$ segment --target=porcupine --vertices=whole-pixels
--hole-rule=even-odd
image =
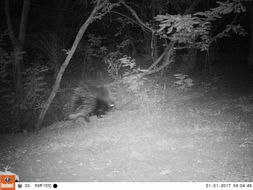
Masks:
[[[70,119],[75,119],[79,117],[84,117],[86,121],[89,121],[89,117],[95,115],[99,118],[100,118],[114,107],[114,102],[110,96],[109,90],[105,87],[103,86],[97,87],[99,86],[89,86],[85,84],[81,83],[80,84],[80,85],[74,89],[73,96],[72,94],[70,105],[72,111],[74,111],[67,117]]]

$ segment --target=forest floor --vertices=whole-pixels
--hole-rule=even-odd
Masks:
[[[175,91],[169,91],[164,102],[157,102],[154,95],[150,106],[134,104],[112,111],[100,119],[92,117],[90,122],[86,123],[81,119],[75,121],[62,121],[45,128],[38,132],[32,133],[1,135],[0,152],[0,170],[4,171],[4,167],[9,166],[11,171],[19,175],[20,181],[33,182],[45,181],[49,182],[53,181],[62,182],[124,181],[133,182],[137,181],[144,182],[148,181],[181,182],[200,182],[229,181],[244,182],[253,181],[253,110],[252,97],[233,95],[218,91],[206,94],[197,92],[179,93]]]

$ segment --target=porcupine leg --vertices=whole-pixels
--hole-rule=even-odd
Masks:
[[[74,113],[73,113],[69,115],[69,119],[76,119],[80,117],[83,117],[88,123],[90,121],[87,115],[87,109],[86,111],[85,106],[81,105],[83,106],[79,106]]]

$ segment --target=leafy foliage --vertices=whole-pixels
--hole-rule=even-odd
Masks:
[[[2,88],[0,90],[0,94],[4,94],[4,89],[5,91],[7,86],[8,88],[11,84],[11,76],[9,71],[12,63],[12,58],[10,54],[3,48],[3,38],[6,34],[2,33],[4,34],[0,34],[0,83]]]
[[[108,54],[108,55],[104,60],[107,65],[107,70],[110,76],[116,81],[134,74],[138,73],[140,70],[136,65],[135,59],[132,59],[130,56],[124,55],[118,51],[114,52],[112,52]]]
[[[209,39],[208,35],[210,30],[210,23],[208,22],[202,22],[200,18],[190,15],[170,15],[166,14],[168,15],[159,15],[154,18],[162,24],[159,24],[160,29],[157,32],[162,35],[162,37],[170,39],[172,41],[177,41],[177,42],[191,45],[195,45],[196,46],[200,41],[201,49],[206,49],[206,45],[209,43]]]
[[[79,45],[78,49],[76,51],[76,57],[80,58],[83,60],[84,72],[90,72],[94,71],[100,67],[100,60],[105,56],[107,52],[107,48],[106,47],[102,45],[103,41],[104,38],[100,36],[96,36],[93,34],[89,34],[88,37],[87,43],[83,45]],[[94,60],[99,60],[97,64],[94,63]]]
[[[123,85],[124,87],[127,91],[136,95],[137,95],[140,89],[140,88],[144,83],[145,79],[141,78],[141,76],[137,73],[140,73],[140,68],[137,68],[137,66],[135,60],[128,56],[124,55],[118,51],[114,52],[112,52],[105,58],[105,62],[107,65],[107,70],[110,76],[117,82],[121,84],[121,88]]]
[[[52,33],[48,35],[42,35],[38,37],[39,38],[34,40],[36,40],[35,45],[36,45],[35,48],[39,50],[42,54],[45,59],[46,64],[49,68],[50,70],[54,71],[55,76],[60,67],[60,65],[65,55],[63,51],[64,45],[65,47],[63,40],[54,34]]]
[[[24,89],[25,95],[24,104],[24,108],[29,109],[38,109],[42,107],[42,104],[45,98],[46,86],[47,84],[44,77],[43,72],[47,71],[48,69],[47,67],[38,65],[37,67],[31,68],[26,69],[24,73],[25,78],[24,79]]]
[[[30,68],[26,70],[23,74],[24,78],[23,85],[24,96],[22,101],[16,102],[16,96],[15,91],[13,83],[12,66],[13,61],[12,57],[4,48],[3,39],[4,35],[2,33],[0,36],[0,82],[1,86],[0,91],[1,99],[0,104],[1,108],[0,117],[1,127],[0,131],[14,131],[19,130],[16,122],[18,117],[22,119],[21,123],[24,123],[23,119],[29,120],[30,123],[34,118],[23,118],[18,110],[23,110],[25,114],[29,112],[36,113],[37,108],[41,107],[44,97],[46,95],[45,90],[46,84],[44,76],[42,72],[48,69],[45,67],[37,66],[34,68]],[[37,63],[33,64],[36,65]]]
[[[135,60],[128,56],[120,52],[124,50],[125,46],[126,48],[129,44],[129,39],[125,39],[127,40],[123,40],[118,46],[117,44],[117,51],[111,52],[104,58],[104,62],[105,62],[107,66],[107,70],[110,76],[116,81],[117,81],[128,75],[138,72],[137,71]]]
[[[13,61],[12,57],[4,48],[3,38],[7,35],[5,33],[1,33],[3,34],[0,34],[0,83],[1,87],[0,90],[1,100],[1,104],[9,104],[13,102],[14,101],[13,97],[14,95],[12,87],[11,89],[13,78],[13,76],[9,73],[11,73],[10,71],[12,68],[12,61]],[[2,109],[3,110],[4,110],[9,107],[7,106],[1,105]]]
[[[95,58],[101,58],[107,53],[107,49],[106,47],[102,45],[102,41],[104,38],[100,36],[95,36],[94,34],[90,34],[89,36],[88,34],[88,42],[87,49],[85,51],[85,56],[86,61],[90,62]]]
[[[168,15],[170,14],[162,15],[156,15],[155,20],[159,22],[159,28],[156,32],[162,36],[162,37],[170,39],[170,40],[185,44],[198,48],[202,50],[207,50],[210,44],[214,41],[219,38],[228,37],[233,33],[244,36],[246,33],[244,29],[239,25],[232,23],[226,26],[224,30],[214,36],[209,36],[212,29],[212,23],[216,21],[226,14],[234,13],[238,13],[245,12],[245,7],[242,0],[228,0],[230,1],[222,2],[218,1],[218,6],[207,11],[202,12],[198,12],[194,14],[182,15]]]
[[[104,62],[105,62],[107,66],[107,70],[110,76],[116,81],[117,81],[121,78],[120,73],[121,68],[122,70],[122,62],[120,62],[120,58],[123,54],[118,51],[114,51],[116,52],[111,52],[104,58]]]
[[[122,80],[124,84],[128,85],[129,90],[136,92],[140,89],[140,86],[142,86],[144,82],[144,80],[140,78],[140,75],[136,74],[140,72],[140,68],[137,68],[137,66],[135,60],[130,57],[124,56],[119,60],[122,64],[122,68],[124,68],[123,79],[124,80]]]

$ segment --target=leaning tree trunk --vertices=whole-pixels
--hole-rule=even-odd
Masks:
[[[59,71],[53,87],[50,95],[48,99],[39,116],[37,123],[35,127],[36,129],[40,129],[44,119],[45,115],[55,96],[59,88],[63,74],[69,63],[84,33],[92,22],[98,19],[100,19],[106,14],[115,6],[117,6],[117,4],[115,4],[111,5],[107,0],[99,0],[95,1],[97,2],[89,17],[81,27],[78,32],[71,48],[69,52],[67,52],[67,56],[61,67]]]

